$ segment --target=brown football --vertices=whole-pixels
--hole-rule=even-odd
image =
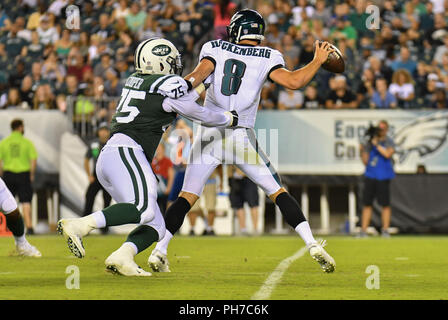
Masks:
[[[336,50],[333,53],[329,54],[327,61],[323,64],[322,63],[322,68],[328,71],[335,73],[343,73],[345,69],[345,62],[342,54],[338,48],[332,44],[331,43],[331,47]]]

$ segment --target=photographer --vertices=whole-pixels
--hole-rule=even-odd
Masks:
[[[388,229],[390,225],[391,212],[390,203],[390,182],[395,176],[393,165],[392,156],[395,151],[395,146],[392,138],[387,136],[389,126],[386,120],[381,120],[377,127],[370,127],[366,135],[369,139],[365,143],[360,145],[361,158],[366,168],[364,176],[363,206],[360,237],[367,237],[366,230],[370,223],[372,212],[372,205],[375,198],[382,208],[382,236],[389,237]]]

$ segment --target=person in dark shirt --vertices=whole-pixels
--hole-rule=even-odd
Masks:
[[[333,79],[333,85],[334,89],[332,89],[328,96],[325,104],[327,109],[357,108],[357,102],[356,97],[349,89],[348,91],[346,80],[344,76],[340,75]]]
[[[310,85],[306,87],[305,92],[303,107],[305,109],[318,109],[322,108],[325,102],[318,94],[318,92],[315,84],[310,84]]]

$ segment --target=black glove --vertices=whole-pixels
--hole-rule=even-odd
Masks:
[[[236,127],[238,125],[238,121],[239,117],[237,112],[234,110],[230,111],[231,115],[232,113],[233,119],[233,120],[230,126],[232,127]]]

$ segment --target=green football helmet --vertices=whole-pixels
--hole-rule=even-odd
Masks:
[[[228,41],[232,43],[237,43],[241,41],[246,39],[251,40],[255,40],[261,42],[264,38],[265,26],[265,22],[263,18],[257,11],[249,9],[244,9],[239,11],[232,16],[229,26],[227,26]]]

